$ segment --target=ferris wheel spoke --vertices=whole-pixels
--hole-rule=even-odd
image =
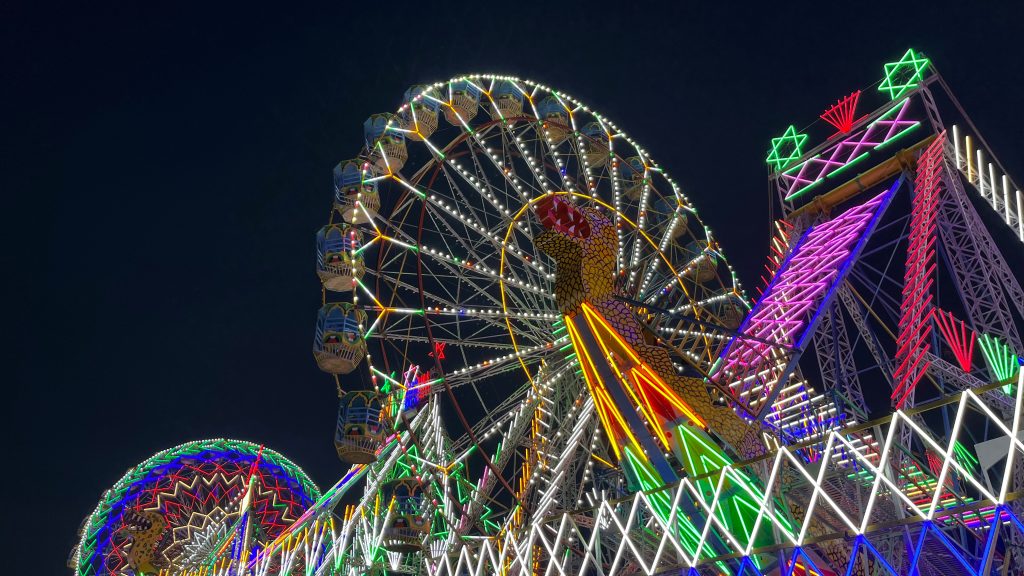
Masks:
[[[521,157],[527,165],[527,171],[536,182],[540,185],[540,189],[535,192],[540,195],[557,189],[558,185],[552,186],[553,183],[548,179],[543,169],[543,162],[539,162],[535,159],[535,155],[530,153],[526,148],[525,143],[535,141],[535,138],[529,138],[524,142],[523,138],[520,134],[528,136],[532,131],[535,137],[539,136],[536,132],[536,128],[535,124],[529,122],[520,128],[518,135],[514,128],[508,128],[511,136],[511,141],[515,146]],[[533,113],[537,114],[535,108]]]
[[[424,335],[409,334],[408,331],[399,330],[395,332],[381,331],[374,333],[381,338],[398,342],[426,343],[433,342],[437,344],[441,344],[450,345],[454,348],[459,347],[467,347],[484,349],[513,351],[514,347],[510,344],[495,342],[480,342],[456,338],[429,338]]]
[[[490,236],[492,230],[510,217],[502,206],[495,201],[491,200],[490,185],[476,177],[485,178],[480,172],[470,173],[454,158],[450,158],[447,163],[442,165],[442,173],[451,190],[450,198],[468,214],[456,213],[465,224],[474,229],[475,233],[481,234],[493,241],[498,240]],[[463,186],[470,189],[481,206],[477,206],[468,196]],[[476,164],[472,148],[469,153],[475,165]],[[490,220],[497,220],[497,223],[491,223]],[[487,210],[488,203],[492,211]]]
[[[680,262],[685,261],[686,254],[680,254],[671,238],[673,227],[671,223],[663,232],[664,235],[658,244],[659,250],[663,253],[669,253],[669,262]],[[655,273],[663,266],[668,267],[661,258],[651,258],[648,263],[644,275],[644,279],[638,292],[638,296],[645,294],[650,285]],[[678,219],[677,212],[683,208],[677,207],[672,216],[665,215],[666,219],[671,218]],[[673,276],[667,269],[664,276],[670,281]],[[682,274],[682,271],[676,270],[677,273]],[[656,291],[658,283],[654,283]]]
[[[493,410],[487,412],[484,416],[474,427],[474,433],[478,435],[491,435],[499,433],[502,426],[515,419],[517,412],[521,415],[526,411],[530,410],[531,405],[535,410],[535,402],[530,402],[527,396],[531,389],[529,383],[523,383],[503,402]],[[452,443],[454,451],[463,453],[474,448],[472,444],[465,438]],[[504,445],[512,450],[518,445],[517,438],[513,438],[506,435],[502,439]]]
[[[504,197],[504,203],[497,199],[487,198],[495,203],[495,207],[509,215],[511,211],[510,207],[520,206],[540,191],[532,186],[527,191],[523,189],[523,184],[517,176],[510,158],[498,158],[487,139],[488,135],[492,134],[500,139],[499,147],[503,150],[507,149],[507,142],[508,134],[505,128],[499,127],[499,129],[487,132],[481,132],[474,135],[479,145],[483,150],[483,154],[474,154],[475,163],[479,173],[484,174],[484,169],[477,156],[482,155],[490,161],[490,165],[503,180],[506,185],[501,191]],[[517,221],[516,226],[529,237],[532,233],[521,221]]]
[[[458,279],[465,278],[467,272],[474,272],[485,277],[481,280],[492,282],[496,279],[496,275],[485,266],[478,262],[474,265],[471,259],[461,259],[447,252],[443,249],[439,250],[431,247],[421,247],[418,251],[421,264],[425,266],[431,266],[431,263],[441,268],[437,269],[431,268],[428,272],[433,275],[450,279]],[[477,286],[483,295],[487,293],[482,287]],[[449,292],[450,301],[457,297]],[[443,282],[440,287],[447,290],[447,286]],[[415,286],[414,291],[419,292],[419,288]],[[493,302],[498,303],[497,299],[492,297]],[[539,288],[532,288],[536,291],[540,292]],[[443,242],[447,242],[447,238],[443,238]],[[529,289],[529,285],[523,287]]]
[[[468,329],[475,329],[496,328],[507,337],[508,325],[511,320],[515,328],[524,331],[542,329],[556,318],[552,313],[525,315],[521,316],[503,313],[491,314],[488,310],[468,306],[457,308],[426,308],[426,314],[431,320],[431,326],[441,329],[447,329],[453,326],[458,326]],[[522,335],[530,339],[529,333]]]
[[[505,319],[512,318],[523,323],[533,320],[540,324],[530,324],[534,328],[540,328],[544,322],[549,322],[555,316],[550,313],[530,313],[529,310],[537,310],[537,308],[524,308],[522,312],[511,311],[498,313],[501,308],[500,301],[484,292],[476,292],[476,295],[486,295],[492,307],[482,307],[474,302],[460,302],[453,300],[456,296],[450,294],[448,299],[429,292],[420,292],[417,286],[381,274],[380,276],[394,285],[402,287],[410,291],[422,294],[428,302],[427,309],[414,308],[400,309],[401,312],[409,314],[426,314],[432,318],[448,316],[471,319],[487,324],[503,337],[507,335],[508,326]],[[395,309],[382,307],[378,302],[377,305],[365,308],[379,313],[396,311]],[[431,325],[440,328],[446,328],[447,324],[443,319],[440,323],[432,321]],[[394,331],[384,327],[386,334],[395,335]],[[533,330],[524,333],[527,337],[532,338]],[[441,306],[430,306],[430,302]],[[457,334],[452,338],[460,338]],[[361,288],[366,288],[360,283]]]
[[[516,245],[511,247],[503,241],[500,248],[507,253],[511,251],[521,263],[524,259],[528,265],[525,269],[526,275],[539,285],[546,284],[550,277],[544,266],[534,258],[530,258],[525,255],[528,250],[522,250]],[[499,224],[503,225],[510,215],[509,209],[490,192],[494,189],[488,185],[489,190],[480,190],[481,196],[487,199],[498,212]],[[514,230],[522,234],[530,240],[532,248],[532,232],[522,219],[513,221]],[[479,155],[473,150],[472,159],[481,180],[487,185],[488,178],[479,159]],[[500,228],[490,235],[496,239],[502,231]],[[517,198],[506,196],[506,200],[520,201]],[[493,159],[490,154],[482,154],[485,156]],[[518,239],[517,235],[513,235],[513,239]]]
[[[624,243],[631,253],[627,269],[629,270],[628,285],[632,287],[637,287],[636,279],[638,272],[644,265],[643,260],[652,254],[643,252],[645,248],[652,248],[648,240],[649,235],[645,237],[648,232],[645,228],[646,222],[646,212],[649,208],[649,199],[651,195],[659,196],[653,186],[645,185],[635,220],[636,229],[629,230]],[[638,291],[642,292],[645,287],[641,286]],[[645,173],[649,173],[649,168]]]
[[[650,278],[651,268],[662,264],[660,258],[641,257],[643,249],[664,251],[667,247],[668,234],[663,238],[658,238],[654,235],[648,225],[653,209],[649,201],[651,196],[659,198],[664,198],[653,185],[646,187],[637,213],[636,230],[631,230],[629,241],[632,248],[632,256],[630,262],[630,285],[635,286],[633,274],[637,273],[641,268],[645,268],[637,293],[643,293]],[[650,252],[643,256],[651,256]]]
[[[516,140],[520,137],[513,126],[507,126],[496,134],[501,140],[499,144],[503,151],[501,169],[518,193],[518,202],[527,203],[532,199],[547,193],[549,188],[545,186],[543,180],[538,178],[528,158],[521,149],[523,142]],[[521,177],[522,174],[528,174],[526,178]]]
[[[479,299],[479,303],[497,307],[503,307],[500,295],[495,293],[494,283],[504,281],[508,288],[505,292],[515,306],[521,309],[537,309],[538,301],[530,302],[522,300],[529,294],[541,296],[548,300],[552,299],[550,293],[537,286],[518,281],[514,278],[501,277],[487,270],[480,264],[456,268],[457,264],[442,255],[438,258],[423,261],[424,270],[437,280],[440,288],[446,291],[454,301],[459,298],[449,291],[449,284],[463,282],[473,290],[467,290],[473,297]],[[475,302],[461,302],[465,305],[454,306],[458,309],[475,306]]]
[[[493,358],[486,359],[473,365],[458,369],[447,375],[448,380],[453,386],[481,381],[494,376],[504,374],[510,371],[517,371],[521,369],[520,360],[527,365],[537,363],[546,358],[552,357],[559,365],[562,359],[561,355],[558,351],[558,346],[564,345],[567,339],[563,338],[555,341],[528,347],[521,347],[517,351]]]
[[[471,229],[479,240],[489,243],[491,248],[508,255],[522,265],[522,270],[536,269],[541,278],[548,278],[544,265],[528,259],[526,253],[514,246],[506,246],[499,238],[497,233],[486,231],[485,227],[463,215],[435,196],[427,211],[432,221],[444,227],[450,233],[441,237],[446,246],[449,241],[455,241],[467,255],[461,258],[427,246],[420,246],[421,254],[438,257],[457,265],[471,264],[466,269],[489,275],[496,278],[498,274],[493,268],[481,263],[487,261],[487,257],[479,252],[479,246],[475,246],[469,242]],[[510,267],[509,279],[526,287],[533,284],[525,282],[514,273],[515,268]],[[452,218],[469,228],[460,231],[453,225]],[[533,291],[544,293],[538,286]]]
[[[558,182],[554,182],[545,176],[542,182],[546,182],[556,184],[556,189],[574,191],[571,181],[567,180],[565,168],[557,150],[557,143],[553,142],[544,126],[548,120],[538,111],[535,100],[531,98],[529,102],[537,120],[529,125],[529,129],[533,130],[538,149],[538,156],[545,157],[550,157],[555,160]],[[540,176],[544,171],[545,166],[544,162],[538,162],[535,166],[530,156],[531,163],[534,167],[534,173]],[[553,99],[565,109],[564,101],[553,91],[548,97]]]
[[[508,331],[507,326],[478,321],[469,321],[458,318],[454,318],[446,323],[432,321],[430,325],[432,332],[436,332],[442,338],[447,337],[469,342],[504,342],[508,337]],[[533,342],[537,337],[529,337],[527,341]]]

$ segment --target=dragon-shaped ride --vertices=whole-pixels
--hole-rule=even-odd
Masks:
[[[160,512],[148,510],[144,511],[127,510],[124,515],[125,529],[133,540],[127,555],[127,562],[135,576],[146,576],[150,574],[157,574],[159,570],[154,564],[159,542],[167,528],[167,523],[164,517]]]
[[[542,198],[535,205],[537,216],[545,229],[534,237],[535,246],[556,261],[555,298],[562,314],[569,318],[579,315],[586,304],[600,314],[633,350],[640,359],[656,373],[689,410],[674,414],[662,414],[667,422],[674,425],[686,419],[686,411],[696,416],[707,430],[742,458],[751,458],[763,454],[766,449],[760,437],[759,427],[753,426],[729,406],[714,402],[703,379],[678,374],[667,349],[646,339],[643,328],[628,305],[617,297],[615,285],[615,268],[618,240],[613,222],[595,207],[576,207],[563,195],[550,195]]]

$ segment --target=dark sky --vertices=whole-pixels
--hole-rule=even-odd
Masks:
[[[629,8],[633,3],[420,2],[407,6],[381,0],[275,12],[256,7],[104,8],[93,2],[69,6],[5,3],[0,8],[4,112],[2,166],[5,313],[6,361],[4,416],[10,441],[5,475],[5,547],[22,553],[6,554],[4,572],[60,574],[80,520],[124,470],[161,449],[192,439],[221,436],[264,442],[304,467],[323,488],[344,472],[331,444],[337,398],[332,381],[317,370],[309,351],[320,288],[314,272],[313,234],[329,215],[332,166],[359,151],[366,115],[395,109],[406,86],[473,71],[510,73],[550,84],[587,102],[629,132],[683,185],[751,289],[766,252],[768,191],[764,158],[769,140],[790,124],[805,125],[834,100],[881,77],[881,66],[913,46],[931,57],[1013,175],[1024,179],[1023,53],[1021,4],[904,2],[873,6],[858,2],[822,2],[798,8],[779,3],[705,2],[706,8]]]

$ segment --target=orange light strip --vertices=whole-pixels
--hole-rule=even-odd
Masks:
[[[643,399],[639,404],[647,417],[649,423],[661,441],[665,450],[669,450],[671,446],[665,432],[665,428],[662,421],[664,418],[659,419],[655,413],[654,404],[651,397],[647,393],[647,387],[640,384],[646,377],[635,368],[631,368],[630,373]]]

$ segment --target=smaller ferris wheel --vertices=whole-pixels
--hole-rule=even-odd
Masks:
[[[303,471],[285,457],[261,445],[229,439],[213,439],[186,443],[158,453],[131,469],[112,487],[104,492],[94,512],[83,521],[79,543],[73,550],[68,564],[77,576],[149,576],[159,574],[197,574],[216,570],[220,573],[244,563],[281,534],[321,497],[319,489]]]

